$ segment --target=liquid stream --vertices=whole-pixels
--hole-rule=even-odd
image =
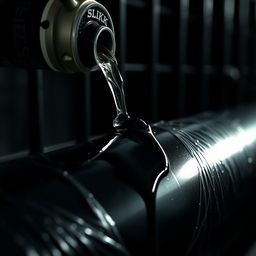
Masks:
[[[151,192],[155,192],[160,176],[161,176],[168,171],[168,165],[169,167],[168,159],[162,147],[157,140],[150,126],[144,121],[140,119],[136,118],[131,118],[128,113],[126,105],[125,94],[123,86],[123,80],[121,74],[119,70],[117,61],[115,57],[110,52],[106,51],[98,53],[98,63],[107,81],[113,97],[116,109],[116,117],[113,122],[113,126],[118,133],[125,136],[126,135],[133,138],[137,141],[141,142],[152,148],[156,154],[160,154],[162,158],[161,168],[157,172],[157,174],[152,185]],[[111,145],[111,141],[110,144],[106,148]]]
[[[113,97],[116,109],[117,115],[113,122],[113,127],[117,129],[122,126],[123,123],[131,117],[128,114],[126,105],[125,96],[123,85],[123,79],[119,70],[118,65],[116,58],[109,53],[99,53],[98,56],[98,64],[100,67],[107,81]]]
[[[157,234],[155,204],[157,187],[162,177],[168,173],[169,169],[169,164],[167,156],[164,150],[156,138],[151,127],[147,123],[140,119],[130,117],[127,111],[124,88],[123,87],[123,80],[119,70],[116,58],[107,51],[98,53],[98,64],[102,71],[107,81],[113,97],[116,109],[116,117],[113,122],[113,126],[119,135],[115,138],[107,145],[103,148],[102,152],[108,149],[112,144],[116,140],[120,137],[128,137],[151,148],[154,155],[158,156],[161,161],[158,170],[148,170],[147,176],[144,179],[150,182],[144,182],[151,185],[146,188],[146,193],[144,188],[142,193],[142,187],[146,185],[135,182],[137,177],[133,177],[135,184],[133,184],[137,190],[141,192],[146,204],[148,214],[149,236],[150,243],[152,246],[151,251],[152,255],[157,255]]]

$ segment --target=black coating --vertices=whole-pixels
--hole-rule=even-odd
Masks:
[[[256,227],[254,201],[256,174],[256,134],[255,105],[221,113],[209,113],[198,116],[170,122],[161,122],[154,125],[157,137],[168,157],[170,165],[169,174],[160,181],[156,196],[156,216],[158,255],[243,255],[254,240]],[[147,213],[145,204],[146,200],[142,182],[137,186],[135,176],[143,178],[152,167],[152,163],[160,161],[146,146],[128,138],[122,138],[111,146],[97,158],[92,161],[88,161],[91,157],[87,153],[95,154],[110,139],[102,138],[81,147],[45,155],[35,155],[27,159],[0,165],[1,209],[0,242],[2,255],[25,255],[24,250],[29,245],[43,255],[43,251],[63,241],[67,244],[68,252],[58,244],[57,249],[62,251],[62,255],[96,255],[94,246],[90,252],[79,242],[79,229],[70,229],[69,223],[74,223],[72,216],[86,220],[91,226],[100,228],[101,226],[77,189],[61,174],[68,170],[71,177],[93,195],[115,222],[126,246],[132,255],[151,255],[148,230]],[[109,246],[95,246],[102,249],[103,255],[111,255]],[[74,246],[74,242],[70,237],[77,241],[80,246]]]

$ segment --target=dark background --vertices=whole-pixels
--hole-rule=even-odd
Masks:
[[[127,96],[128,110],[131,115],[140,117],[149,122],[173,119],[204,111],[223,109],[246,102],[255,101],[256,97],[256,65],[256,0],[118,0],[103,0],[99,2],[106,6],[112,16],[116,31],[117,47],[117,56],[124,79]],[[108,87],[101,73],[97,71],[93,73],[69,75],[48,71],[42,71],[8,68],[0,68],[0,160],[4,161],[23,156],[36,151],[49,151],[70,146],[86,140],[92,136],[110,131],[115,112],[113,101]]]

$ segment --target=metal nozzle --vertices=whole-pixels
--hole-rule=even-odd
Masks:
[[[97,69],[96,52],[99,47],[105,48],[112,53],[115,54],[115,35],[112,20],[106,8],[94,0],[79,1],[71,0],[62,1],[50,0],[47,5],[43,13],[41,23],[47,22],[48,26],[44,26],[40,28],[40,39],[42,52],[47,64],[54,70],[68,73],[92,71]]]

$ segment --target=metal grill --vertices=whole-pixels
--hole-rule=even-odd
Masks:
[[[131,115],[141,117],[150,123],[162,119],[167,120],[208,110],[222,109],[245,102],[255,101],[256,95],[255,77],[256,53],[256,17],[255,12],[256,0],[181,0],[177,1],[157,0],[122,0],[116,1],[102,0],[101,3],[105,5],[112,15],[117,37],[117,57],[124,77],[127,93],[128,109]],[[0,151],[1,161],[21,157],[40,150],[45,152],[70,146],[86,140],[92,136],[110,131],[112,120],[115,114],[113,104],[109,90],[100,72],[85,74],[67,75],[50,71],[35,71],[31,70],[0,68],[0,120],[1,124],[0,133]]]

